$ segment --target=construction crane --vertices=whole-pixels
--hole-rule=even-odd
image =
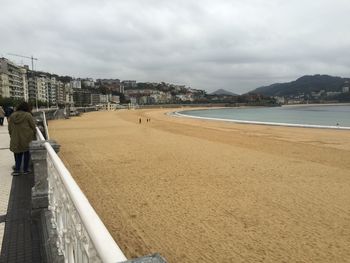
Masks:
[[[8,55],[20,57],[24,58],[31,59],[32,69],[34,72],[34,60],[36,60],[37,62],[38,58],[36,58],[32,57],[34,56],[28,57],[30,56],[25,56],[16,54],[8,53]]]

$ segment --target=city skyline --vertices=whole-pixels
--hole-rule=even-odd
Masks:
[[[30,65],[30,60],[9,56],[8,52],[40,58],[35,64],[35,69],[62,75],[77,77],[134,79],[140,82],[166,82],[180,84],[211,92],[220,88],[241,94],[261,86],[279,82],[290,81],[307,74],[328,74],[349,77],[350,63],[346,58],[350,55],[348,48],[350,41],[347,31],[347,26],[350,22],[350,3],[343,0],[334,1],[324,0],[311,3],[298,0],[291,3],[276,0],[268,1],[252,0],[241,3],[237,1],[176,1],[168,2],[152,0],[148,1],[75,1],[71,3],[67,1],[16,1],[0,0],[3,12],[0,18],[0,30],[3,40],[0,44],[0,55],[8,58],[17,63]]]

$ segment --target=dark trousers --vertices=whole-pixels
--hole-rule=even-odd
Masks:
[[[4,118],[5,117],[0,117],[0,125],[3,126]]]
[[[30,156],[29,150],[25,152],[18,153],[14,153],[15,161],[15,171],[19,172],[21,167],[22,161],[23,158],[23,171],[28,171]]]

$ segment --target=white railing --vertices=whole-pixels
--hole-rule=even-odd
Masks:
[[[49,143],[45,142],[44,144],[47,151],[48,179],[49,185],[49,209],[52,213],[52,227],[56,230],[58,238],[56,243],[59,254],[64,256],[65,262],[101,262],[112,263],[121,262],[127,260],[123,253],[120,249],[91,205],[63,163]],[[37,136],[40,141],[45,139],[37,127]]]
[[[50,139],[49,134],[47,123],[46,116],[45,112],[43,111],[42,113],[43,117],[44,127],[47,139]]]

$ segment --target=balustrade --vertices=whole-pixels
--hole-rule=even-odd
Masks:
[[[63,256],[64,262],[123,262],[127,260],[94,210],[54,150],[60,148],[51,140],[45,141],[38,127],[37,132],[38,141],[32,142],[31,149],[35,180],[35,184],[32,190],[32,205],[34,210],[43,209],[47,208],[50,212],[50,222],[52,230],[55,234],[56,240],[56,248],[59,256]]]
[[[167,263],[159,254],[155,254],[128,261],[81,190],[57,154],[59,147],[54,140],[46,140],[37,126],[37,140],[31,143],[30,148],[34,170],[35,185],[32,189],[32,214],[42,213],[45,223],[48,238],[45,240],[46,254],[52,253],[55,255],[47,255],[51,262],[62,262],[69,263],[73,262],[82,263],[100,262],[109,263],[125,262],[126,263],[144,263],[148,262],[161,263]],[[47,137],[48,133],[46,124],[45,113],[43,113],[45,122],[43,121],[44,129]]]

